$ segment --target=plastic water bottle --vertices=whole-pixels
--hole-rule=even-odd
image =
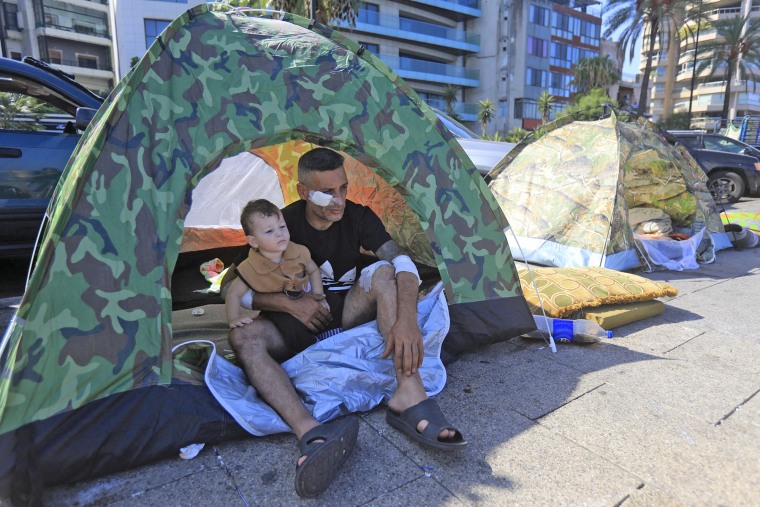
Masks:
[[[577,319],[573,320],[569,319],[549,318],[544,316],[534,315],[534,320],[539,331],[543,333],[548,333],[547,320],[553,336],[557,341],[562,341],[582,343],[592,343],[600,341],[603,338],[613,338],[613,332],[604,330],[601,326],[591,321],[584,319]]]

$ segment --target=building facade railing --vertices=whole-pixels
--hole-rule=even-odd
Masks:
[[[92,60],[77,61],[64,59],[52,58],[43,58],[45,57],[39,59],[51,65],[58,66],[62,65],[67,66],[85,69],[107,71],[112,72],[114,68],[109,64],[96,63]]]
[[[454,43],[467,45],[471,51],[480,51],[480,36],[465,31],[436,24],[395,16],[383,15],[373,11],[360,10],[356,25],[353,29],[368,32],[407,39],[411,41],[417,41],[438,44],[449,48]],[[346,22],[342,21],[337,25],[347,29],[351,28]]]
[[[396,72],[400,74],[404,72],[412,72],[418,75],[417,79],[425,79],[421,76],[426,75],[431,76],[431,80],[438,82],[449,82],[456,85],[455,79],[479,82],[479,70],[460,66],[455,64],[449,64],[417,59],[404,56],[397,57],[384,55],[380,55],[380,59]],[[464,86],[477,86],[477,84],[470,84]]]
[[[77,33],[78,34],[94,36],[111,40],[110,33],[106,30],[100,30],[85,26],[67,26],[56,24],[46,23],[38,21],[36,24],[37,28],[48,28]]]

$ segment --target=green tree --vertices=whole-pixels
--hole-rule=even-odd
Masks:
[[[509,131],[506,136],[505,141],[514,143],[518,143],[522,141],[530,132],[527,130],[520,127],[516,127]]]
[[[345,21],[351,26],[355,25],[360,4],[360,0],[271,0],[270,4],[273,9],[285,11],[311,18],[325,24],[331,24],[336,21]]]
[[[578,93],[585,93],[594,88],[602,88],[608,91],[610,86],[618,82],[621,78],[621,72],[616,63],[608,55],[580,59],[576,65],[572,68],[573,74],[573,83]]]
[[[20,94],[0,92],[0,128],[16,130],[38,130],[42,128],[39,121],[49,109],[45,103],[38,101],[32,97]]]
[[[658,125],[664,130],[686,130],[690,129],[690,115],[687,111],[673,114],[665,120],[658,122]]]
[[[546,90],[544,90],[540,95],[537,100],[537,104],[538,112],[541,114],[542,124],[548,123],[550,116],[554,106],[555,97]]]
[[[453,106],[458,100],[460,88],[461,87],[449,84],[444,91],[443,98],[446,105],[446,113],[453,117],[457,116]]]
[[[711,22],[718,37],[705,43],[701,50],[706,57],[698,63],[697,71],[700,75],[709,68],[709,77],[721,72],[726,83],[722,113],[722,118],[728,119],[732,81],[737,75],[746,80],[748,75],[756,82],[758,77],[757,70],[760,65],[760,19],[752,19],[749,14],[745,17],[738,16],[719,20]]]
[[[481,135],[482,137],[487,135],[487,125],[494,119],[495,113],[495,108],[493,102],[489,99],[486,99],[479,101],[478,106],[477,118],[481,123]]]
[[[292,13],[313,19],[327,25],[332,24],[336,21],[345,21],[351,26],[355,26],[360,0],[223,0],[223,4],[214,7],[221,10],[225,9],[224,4],[234,7],[247,7],[255,9],[263,9],[268,8]]]
[[[574,114],[577,119],[586,120],[597,120],[605,113],[605,104],[617,107],[617,103],[610,97],[604,89],[600,88],[595,88],[584,94],[576,96],[572,105],[563,111],[563,116]]]
[[[642,75],[641,90],[637,111],[639,115],[645,114],[647,109],[650,77],[652,69],[656,43],[659,42],[660,50],[664,51],[668,48],[670,43],[678,43],[678,31],[676,27],[680,26],[686,17],[686,9],[691,0],[608,0],[603,12],[608,22],[604,37],[610,39],[620,31],[619,41],[623,52],[629,50],[629,58],[633,59],[635,52],[635,44],[644,31],[644,26],[648,27],[648,38],[642,42],[647,46],[645,70]]]

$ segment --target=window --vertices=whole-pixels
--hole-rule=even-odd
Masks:
[[[98,69],[98,57],[90,55],[85,55],[77,54],[77,64],[79,67],[93,69]]]
[[[600,43],[600,32],[601,26],[597,24],[584,20],[580,20],[580,38],[581,42],[586,44],[598,46]]]
[[[549,15],[550,13],[548,9],[531,4],[529,14],[529,22],[536,25],[543,26],[549,26]]]
[[[579,48],[562,43],[552,42],[551,45],[551,59],[550,61],[551,65],[564,68],[569,69],[579,60]]]
[[[73,25],[74,31],[77,33],[91,35],[96,35],[96,29],[94,23],[90,23],[85,21],[79,20],[74,20]]]
[[[375,25],[379,25],[379,6],[380,5],[366,2],[362,2],[360,5],[357,16],[357,22],[360,22]]]
[[[528,86],[533,86],[545,88],[547,87],[548,73],[547,71],[528,67],[526,70],[526,80],[525,84]]]
[[[573,76],[569,74],[565,74],[556,72],[551,72],[550,81],[549,93],[558,97],[569,98],[572,93],[574,92],[575,88],[571,83]]]
[[[55,27],[59,26],[59,20],[58,16],[53,14],[47,13],[46,12],[44,16],[45,20],[45,26]]]
[[[598,51],[581,48],[579,48],[578,51],[578,55],[577,60],[573,62],[573,64],[577,63],[580,59],[587,59],[594,58],[599,56],[599,52]]]
[[[552,34],[565,39],[573,39],[573,35],[580,35],[580,20],[566,14],[558,12],[552,12]]]
[[[170,23],[170,21],[153,19],[145,19],[144,22],[146,50],[150,47],[156,39]]]
[[[373,43],[361,42],[360,40],[359,44],[364,46],[366,47],[366,51],[368,51],[374,55],[379,56],[380,48],[379,44]]]
[[[6,28],[9,30],[19,31],[18,20],[18,6],[13,3],[8,2],[3,4],[3,11]]]
[[[745,146],[731,139],[708,136],[704,136],[703,141],[704,141],[705,149],[712,150],[736,153],[742,153],[745,148]]]
[[[549,45],[547,40],[538,38],[531,37],[529,36],[527,40],[528,54],[541,57],[548,57],[548,51]]]
[[[516,98],[514,102],[514,119],[534,119],[539,118],[537,104],[535,99],[525,98]]]
[[[48,49],[48,63],[52,64],[59,65],[63,64],[62,51],[57,49]]]
[[[446,111],[449,109],[445,100],[443,96],[438,94],[426,92],[418,92],[418,94],[430,107],[435,108],[442,111]],[[455,100],[452,106],[457,102]]]

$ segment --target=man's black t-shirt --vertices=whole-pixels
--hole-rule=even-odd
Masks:
[[[391,238],[378,216],[368,207],[347,201],[343,218],[323,231],[313,228],[307,221],[305,215],[306,200],[299,200],[284,208],[282,212],[291,236],[291,241],[305,246],[309,249],[312,258],[320,269],[325,291],[346,291],[356,282],[361,257],[360,247],[373,253]],[[248,254],[249,247],[246,246],[234,261],[236,265],[244,261]]]
[[[340,221],[333,223],[328,229],[321,231],[312,227],[306,219],[306,201],[300,200],[285,207],[282,211],[293,242],[306,246],[309,250],[312,258],[320,269],[325,290],[340,291],[349,289],[357,280],[357,268],[361,255],[360,248],[374,252],[391,238],[378,216],[368,207],[347,201],[343,217]]]

